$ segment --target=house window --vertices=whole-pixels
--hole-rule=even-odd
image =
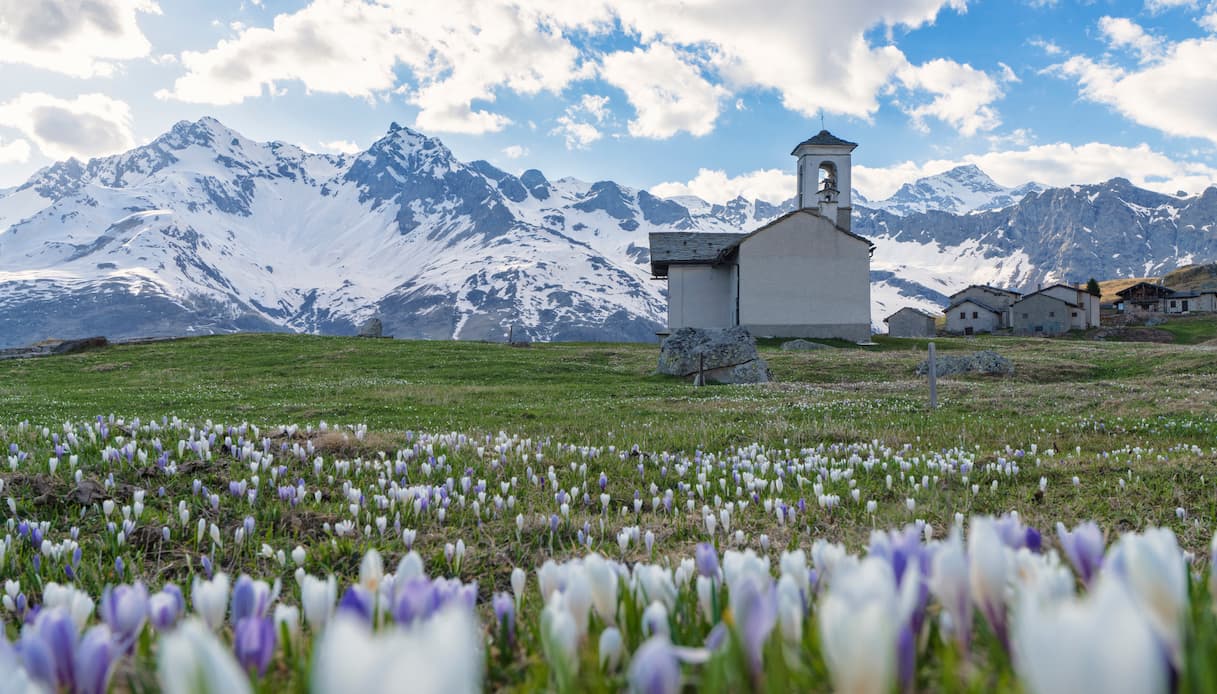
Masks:
[[[1029,314],[1025,312],[1021,314],[1023,319],[1027,319],[1029,318]]]
[[[1035,330],[1036,333],[1040,333],[1044,332],[1044,330],[1043,326],[1037,326],[1036,325]]]
[[[1075,318],[1079,315],[1078,314],[1075,310],[1073,313],[1072,311],[1072,317]]]
[[[974,311],[972,314],[972,318],[975,319],[979,318],[978,317],[978,312]]]
[[[1175,308],[1176,306],[1176,302],[1172,300],[1171,302],[1170,300],[1170,308]]]
[[[1048,315],[1050,316],[1048,317],[1055,317],[1055,313],[1054,311],[1050,311]]]
[[[960,314],[960,318],[962,319],[966,319],[966,313],[965,311],[961,311]]]

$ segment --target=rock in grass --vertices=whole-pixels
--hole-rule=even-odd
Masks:
[[[823,344],[802,339],[796,339],[785,342],[781,344],[781,349],[785,351],[808,351],[830,349],[834,349],[832,346]]]
[[[729,383],[757,383],[768,382],[771,378],[767,365],[757,351],[755,338],[744,328],[734,327],[723,329],[679,328],[662,342],[658,366],[658,373],[695,379],[700,367],[704,370],[706,382]]]
[[[989,350],[985,350],[959,356],[949,355],[936,357],[936,371],[938,376],[946,376],[969,373],[975,373],[995,375],[1010,375],[1014,373],[1014,368],[1012,363],[1009,359]],[[918,375],[927,375],[930,361],[926,359],[918,366],[916,371]]]
[[[371,318],[362,325],[360,327],[357,334],[358,337],[379,338],[383,336],[383,326],[382,321],[378,318]]]

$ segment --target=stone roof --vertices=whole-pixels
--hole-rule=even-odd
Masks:
[[[996,294],[1017,297],[1022,296],[1020,292],[981,284],[973,284],[949,296],[949,298],[953,299],[970,289],[976,288]]]
[[[722,254],[747,234],[740,233],[668,232],[653,232],[649,236],[651,268],[653,276],[660,277],[667,275],[669,264],[705,264],[718,262]]]
[[[1000,315],[1003,311],[970,297],[966,297],[958,301],[951,303],[944,311],[948,313],[959,306],[969,303],[992,313]]]
[[[1018,301],[1014,302],[1013,307],[1017,307],[1018,305],[1033,299],[1045,299],[1058,302],[1072,308],[1081,308],[1077,303],[1067,301],[1052,295],[1043,293],[1041,290],[1027,295]]]
[[[792,155],[796,153],[798,149],[804,146],[844,146],[852,148],[856,148],[858,144],[837,137],[826,130],[821,130],[818,134],[802,142],[792,151]]]
[[[935,320],[939,317],[924,310],[918,308],[906,306],[898,310],[886,318],[883,319],[883,322],[889,322],[890,319],[903,312],[908,311],[914,312],[926,318]]]

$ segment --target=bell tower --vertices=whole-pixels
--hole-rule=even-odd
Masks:
[[[798,205],[800,209],[811,209],[834,222],[837,226],[848,231],[851,227],[851,153],[858,145],[835,136],[826,130],[821,130],[817,135],[799,144],[791,153],[797,158],[798,188]]]

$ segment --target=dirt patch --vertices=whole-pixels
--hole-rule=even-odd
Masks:
[[[1175,336],[1167,330],[1149,327],[1120,327],[1101,329],[1092,334],[1090,339],[1103,341],[1162,343],[1171,343],[1175,342]]]

